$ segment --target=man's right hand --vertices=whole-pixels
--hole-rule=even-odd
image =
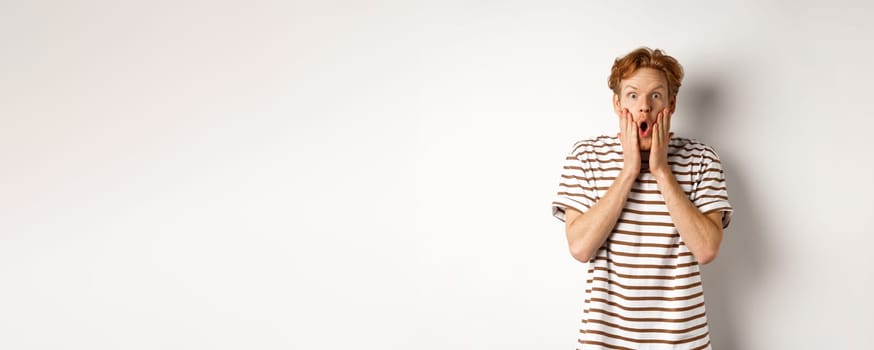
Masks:
[[[623,151],[623,168],[602,197],[585,213],[572,209],[566,209],[566,234],[572,256],[582,262],[588,262],[596,256],[598,251],[611,234],[622,212],[629,194],[641,169],[641,158],[638,137],[638,126],[634,123],[631,113],[624,108],[619,116],[620,124],[620,133],[619,137]]]

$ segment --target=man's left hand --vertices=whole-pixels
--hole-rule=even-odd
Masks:
[[[673,175],[668,160],[668,147],[670,139],[673,134],[670,130],[671,113],[668,107],[657,114],[657,121],[653,127],[652,145],[651,149],[649,163],[650,170],[656,178],[663,178],[668,175]]]

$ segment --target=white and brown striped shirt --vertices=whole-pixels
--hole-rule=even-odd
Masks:
[[[609,237],[588,264],[583,317],[578,341],[580,349],[711,349],[699,264],[685,245],[674,226],[654,176],[645,168],[636,179],[620,216]],[[622,147],[617,137],[602,136],[575,143],[565,160],[557,195],[552,203],[552,214],[564,222],[566,208],[572,208],[584,213],[603,196],[623,167]],[[674,175],[692,203],[703,213],[723,211],[723,227],[728,227],[733,209],[728,200],[722,165],[713,149],[697,141],[683,138],[672,138],[669,143],[668,160]]]

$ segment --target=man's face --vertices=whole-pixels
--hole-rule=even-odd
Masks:
[[[652,126],[655,122],[658,113],[668,107],[673,114],[676,98],[669,95],[667,82],[664,73],[658,70],[650,68],[640,68],[627,78],[620,81],[620,95],[614,94],[613,99],[614,109],[619,117],[624,108],[633,114],[633,120],[637,124],[639,145],[641,150],[650,150],[652,145]]]

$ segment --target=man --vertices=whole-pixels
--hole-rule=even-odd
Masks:
[[[643,47],[615,60],[608,83],[613,92],[613,106],[618,118],[620,130],[617,136],[601,136],[576,142],[565,161],[558,192],[552,204],[553,215],[564,222],[570,251],[574,258],[588,265],[583,318],[578,341],[581,349],[711,349],[699,267],[717,257],[724,230],[730,222],[732,207],[728,201],[723,169],[716,152],[710,147],[692,139],[673,137],[670,126],[684,72],[677,60],[661,51]]]

